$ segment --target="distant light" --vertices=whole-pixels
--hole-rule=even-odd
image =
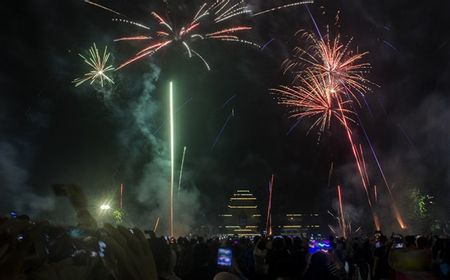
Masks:
[[[11,211],[10,214],[11,218],[17,218],[17,213],[15,211]]]
[[[111,208],[112,207],[108,204],[102,204],[100,207],[101,210],[110,210]]]

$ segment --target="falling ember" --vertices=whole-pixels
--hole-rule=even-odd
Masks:
[[[340,222],[342,230],[343,237],[346,238],[346,225],[344,217],[343,207],[342,200],[341,189],[339,185],[337,187],[338,197],[339,205],[341,220]]]
[[[157,219],[153,228],[153,232],[156,233],[156,231],[157,231],[160,219],[160,217],[157,217]]]
[[[219,131],[211,147],[211,151],[212,151],[218,142],[225,130],[225,129],[230,121],[234,116],[234,107],[232,110],[225,121],[223,125]]]
[[[402,229],[406,229],[407,227],[403,220],[397,207],[393,200],[392,202],[391,200],[392,206],[392,208],[394,212],[394,216],[396,219],[398,223],[401,228]]]
[[[123,198],[124,188],[124,184],[122,184],[124,183],[120,184],[120,209],[123,209]]]
[[[177,194],[179,195],[179,194],[181,190],[181,186],[183,170],[184,162],[186,151],[186,146],[184,146],[183,151],[181,165],[179,175],[178,186],[178,190]]]
[[[330,167],[328,175],[328,187],[330,187],[332,173],[333,173],[334,162],[332,160]]]
[[[336,234],[336,230],[330,225],[328,225],[329,229],[335,234]]]
[[[378,231],[382,230],[381,229],[380,221],[378,215],[374,212],[373,211],[373,216],[376,230]]]
[[[272,203],[272,195],[274,179],[274,175],[273,173],[270,181],[269,184],[269,196],[267,210],[266,227],[266,231],[269,236],[272,235],[271,213]]]
[[[378,202],[378,196],[377,187],[378,186],[374,185],[374,194],[375,202]]]

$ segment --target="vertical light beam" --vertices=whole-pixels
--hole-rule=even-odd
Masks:
[[[174,215],[173,202],[174,180],[174,129],[173,108],[173,85],[172,80],[170,83],[169,97],[170,125],[170,146],[171,168],[170,189],[170,220],[169,227],[170,236],[173,237],[174,235],[173,227],[174,223],[173,219]]]

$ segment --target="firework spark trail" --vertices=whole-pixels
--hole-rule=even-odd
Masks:
[[[121,64],[116,70],[118,70],[130,64],[147,56],[151,56],[156,53],[161,49],[166,46],[173,42],[171,40],[160,43],[156,45],[158,46],[151,46],[146,48],[151,50],[145,52],[142,54],[142,51],[138,52],[141,53],[139,56],[138,54],[133,58],[128,60]]]
[[[373,211],[373,215],[375,226],[375,227],[378,231],[381,230],[380,220],[379,219],[378,215],[374,212]]]
[[[181,190],[182,175],[183,173],[184,162],[186,151],[186,146],[184,146],[182,157],[181,165],[180,168],[178,184],[178,190],[177,194],[178,196]]]
[[[115,22],[125,23],[129,24],[142,28],[149,30],[150,30],[150,27],[143,25],[143,24],[128,20],[119,18],[113,18],[112,21]]]
[[[228,116],[222,127],[216,137],[210,149],[212,151],[218,142],[220,138],[223,133],[229,122],[233,116],[233,110]]]
[[[252,17],[254,17],[268,13],[283,9],[290,8],[296,6],[309,4],[313,4],[315,2],[311,1],[299,1],[301,2],[290,3],[292,4],[287,4],[275,7],[265,10],[257,12],[252,15]]]
[[[341,220],[329,210],[327,210],[327,213],[338,221]]]
[[[399,52],[397,48],[395,48],[392,44],[385,40],[383,40],[383,43],[397,52]]]
[[[406,131],[401,125],[400,123],[395,124],[397,125],[403,135],[407,140],[413,151],[415,152],[416,156],[421,157],[421,156],[416,147],[413,141]]]
[[[328,187],[330,187],[332,174],[333,173],[334,163],[332,160],[330,167],[328,177]]]
[[[88,0],[84,0],[85,3],[95,6],[108,11],[121,16],[123,15],[118,12],[105,6],[99,4]]]
[[[359,126],[361,127],[366,140],[371,150],[373,157],[374,158],[381,175],[385,184],[386,188],[388,191],[391,202],[391,206],[394,213],[394,217],[396,218],[397,222],[402,229],[406,229],[406,225],[400,212],[398,208],[391,189],[388,182],[382,167],[380,163],[377,155],[365,129],[364,125],[363,125],[360,120],[361,125]]]
[[[364,172],[364,176],[366,181],[369,187],[370,183],[369,176],[367,170],[365,158],[363,149],[361,144],[359,144],[359,151],[362,163],[363,170]]]
[[[123,41],[129,41],[144,40],[148,40],[152,39],[152,37],[144,36],[132,36],[130,37],[125,37],[114,39],[114,42]]]
[[[341,219],[341,224],[343,237],[346,238],[346,226],[343,209],[342,196],[341,192],[341,188],[338,184],[337,189],[338,195],[339,207]]]
[[[318,27],[318,26],[308,6],[309,5],[305,5],[305,9],[306,9],[311,19],[316,30],[318,35],[319,35],[321,41],[322,40],[323,42],[323,38],[319,28]]]
[[[268,42],[263,45],[262,44],[261,51],[262,51],[276,39],[272,38],[268,41]]]
[[[352,151],[357,167],[367,198],[369,206],[372,208],[372,203],[370,197],[368,188],[368,184],[365,179],[364,172],[361,160],[361,157],[355,144],[352,136],[352,132],[348,125],[345,121],[345,118],[344,121],[344,126]]]
[[[156,231],[157,231],[160,219],[160,217],[157,217],[157,219],[153,228],[153,232],[156,233]]]
[[[113,65],[107,65],[110,55],[108,51],[106,45],[105,47],[102,56],[99,52],[97,48],[95,42],[92,47],[89,48],[89,56],[87,57],[79,53],[79,55],[84,61],[92,69],[87,73],[85,73],[83,77],[77,78],[72,81],[75,85],[76,88],[85,82],[90,81],[91,86],[95,82],[99,83],[102,88],[105,83],[109,83],[114,84],[113,79],[109,76],[109,72],[115,71]]]
[[[222,108],[223,108],[234,99],[237,95],[235,94],[233,95],[222,104]]]
[[[267,210],[266,225],[266,232],[269,236],[272,235],[271,215],[272,207],[272,200],[273,188],[274,178],[274,174],[272,174],[271,179],[269,182],[269,189],[268,187],[269,194]]]
[[[336,230],[330,225],[328,225],[329,229],[335,234],[336,234]]]
[[[290,135],[300,123],[302,120],[303,119],[299,118],[298,119],[288,130],[286,134],[286,135]]]
[[[374,185],[374,196],[375,202],[378,202],[378,194],[377,187],[378,186]]]

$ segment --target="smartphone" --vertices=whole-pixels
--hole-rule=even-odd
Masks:
[[[231,267],[232,263],[232,250],[229,248],[219,248],[218,250],[217,265],[223,267]]]
[[[13,219],[16,219],[17,217],[17,213],[15,211],[11,211],[10,213],[10,217]]]
[[[380,248],[381,246],[381,245],[380,241],[376,241],[375,246],[375,248]]]

